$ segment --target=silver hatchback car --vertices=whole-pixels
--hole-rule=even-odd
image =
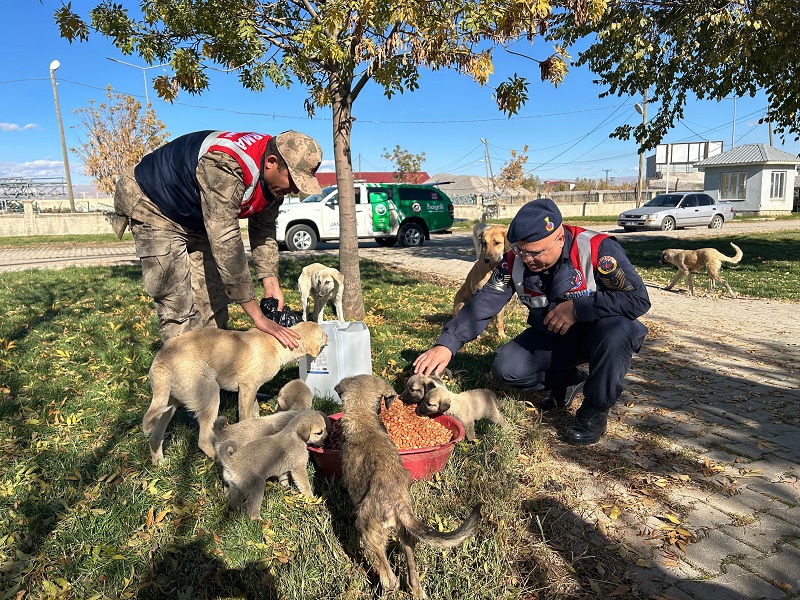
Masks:
[[[725,222],[730,221],[736,215],[729,201],[718,201],[706,193],[696,192],[672,192],[657,195],[641,207],[627,210],[619,215],[617,223],[627,231],[633,231],[639,229],[659,229],[663,231],[670,231],[681,227],[704,226],[711,228],[721,228]]]

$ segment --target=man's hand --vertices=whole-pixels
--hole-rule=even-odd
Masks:
[[[550,331],[564,335],[577,320],[575,313],[574,300],[567,300],[556,305],[556,307],[545,316],[543,323]]]
[[[443,346],[435,346],[417,357],[413,364],[415,374],[420,374],[428,376],[439,376],[440,374],[449,363],[453,356],[450,350]]]
[[[261,279],[264,289],[264,297],[270,297],[275,298],[278,302],[277,312],[280,312],[284,306],[284,296],[279,284],[279,281],[277,277],[269,277]]]
[[[297,349],[300,336],[294,330],[283,327],[271,320],[265,317],[260,308],[260,302],[256,299],[241,303],[242,307],[252,320],[256,328],[275,337],[282,345],[290,349]]]

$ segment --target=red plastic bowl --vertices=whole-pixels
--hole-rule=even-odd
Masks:
[[[432,418],[437,422],[446,427],[452,432],[451,441],[437,446],[399,451],[402,464],[409,472],[412,480],[427,478],[444,468],[456,442],[460,441],[464,438],[465,432],[460,422],[454,418],[447,415],[439,415]],[[322,474],[328,477],[341,477],[341,451],[339,450],[309,446],[308,448],[314,460]],[[337,413],[328,417],[334,421],[340,419],[344,413]]]

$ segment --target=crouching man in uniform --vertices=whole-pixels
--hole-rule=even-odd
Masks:
[[[542,402],[541,410],[568,407],[577,393],[583,390],[584,400],[562,438],[569,444],[586,445],[598,442],[606,431],[608,412],[620,396],[633,353],[639,351],[648,329],[636,319],[649,310],[650,302],[644,283],[615,239],[607,235],[563,224],[560,211],[551,199],[539,199],[525,204],[511,222],[507,233],[512,249],[495,269],[489,280],[444,327],[433,348],[418,356],[414,363],[415,374],[438,375],[462,346],[482,333],[492,318],[516,294],[529,311],[527,329],[497,351],[492,368],[495,382],[526,390],[551,390]],[[588,374],[577,367],[588,362]]]

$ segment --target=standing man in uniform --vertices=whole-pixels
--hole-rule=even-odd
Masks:
[[[486,285],[467,302],[457,316],[446,324],[434,347],[420,355],[414,362],[415,373],[438,375],[461,347],[484,331],[490,320],[516,293],[529,312],[527,329],[497,351],[493,364],[493,374],[496,382],[526,390],[551,390],[542,403],[542,410],[568,407],[581,388],[585,399],[562,438],[573,446],[597,443],[606,431],[608,412],[620,396],[633,353],[639,351],[648,330],[637,319],[651,307],[644,283],[615,239],[607,235],[563,224],[560,211],[551,199],[539,199],[525,204],[511,222],[507,233],[512,249],[495,269]],[[588,375],[577,366],[588,362]]]
[[[148,154],[134,167],[128,168],[116,183],[114,231],[120,238],[129,224],[134,237],[136,253],[141,260],[145,290],[154,299],[159,321],[159,334],[162,342],[190,330],[205,327],[227,328],[229,303],[238,302],[258,329],[271,334],[287,347],[297,348],[297,334],[265,317],[256,298],[238,219],[247,218],[250,242],[256,277],[264,285],[264,297],[276,298],[280,312],[285,300],[278,281],[278,248],[276,240],[276,219],[285,194],[301,192],[307,194],[322,193],[315,174],[322,160],[322,150],[315,140],[297,131],[287,131],[276,136],[250,132],[199,131],[181,136]]]

